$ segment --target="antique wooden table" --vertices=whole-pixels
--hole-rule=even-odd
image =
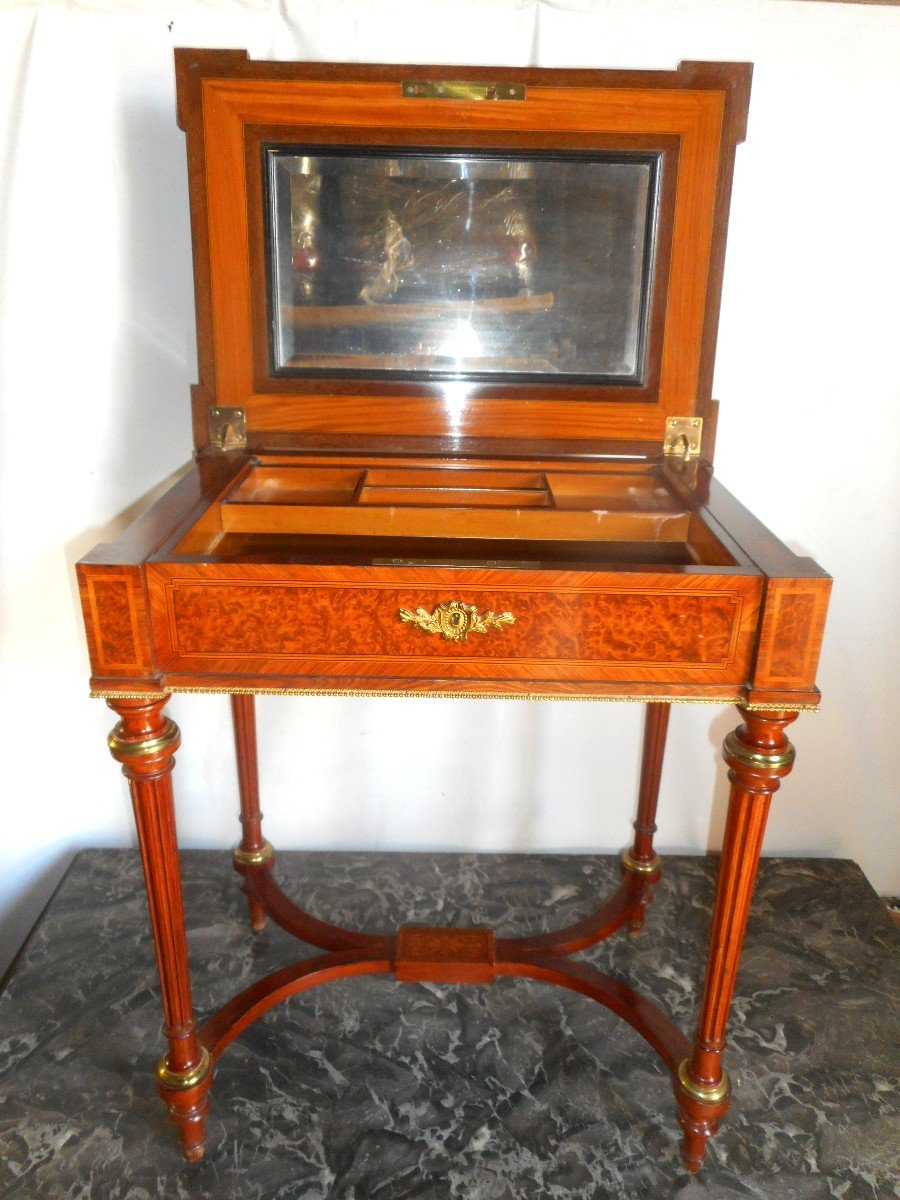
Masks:
[[[650,1043],[673,1076],[688,1169],[696,1170],[730,1100],[721,1051],[770,799],[794,761],[785,726],[819,701],[814,679],[831,581],[813,561],[793,555],[713,479],[712,370],[735,145],[743,138],[751,74],[748,64],[687,63],[674,72],[600,72],[258,63],[235,51],[177,51],[179,124],[187,131],[201,383],[193,390],[195,468],[113,544],[99,546],[78,565],[94,688],[120,716],[108,742],[131,785],[159,969],[168,1046],[157,1079],[189,1160],[201,1157],[214,1062],[247,1025],[283,998],[344,975],[391,974],[398,980],[488,983],[499,975],[523,976],[574,989],[616,1012]],[[339,927],[299,909],[279,890],[260,820],[253,699],[255,693],[573,698],[643,701],[647,715],[637,820],[617,892],[585,920],[549,935],[509,938],[485,928],[401,928],[377,936]],[[743,722],[724,742],[731,794],[702,1000],[693,1042],[650,1000],[571,956],[624,926],[637,935],[661,869],[652,834],[671,702],[737,703]],[[170,777],[180,734],[164,707],[177,690],[231,694],[238,760],[243,835],[234,854],[256,930],[269,918],[322,953],[265,976],[198,1025],[192,1005]]]

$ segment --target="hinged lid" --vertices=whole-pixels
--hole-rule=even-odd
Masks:
[[[243,52],[178,50],[178,120],[187,133],[196,280],[200,383],[194,390],[196,447],[263,448],[439,449],[453,452],[659,455],[666,441],[685,457],[711,458],[715,424],[710,393],[734,149],[744,133],[751,69],[748,64],[686,63],[673,72],[576,71],[252,63]],[[675,417],[688,423],[668,438],[667,423]],[[707,421],[702,449],[693,422]]]

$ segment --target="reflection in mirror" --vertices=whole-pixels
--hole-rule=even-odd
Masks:
[[[272,372],[282,376],[345,373],[450,378],[550,377],[640,384],[644,363],[661,155],[599,152],[516,159],[422,152],[400,157],[380,151],[301,153],[297,146],[264,146]]]

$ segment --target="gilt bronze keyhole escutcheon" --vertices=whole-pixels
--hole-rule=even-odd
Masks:
[[[470,632],[484,634],[492,630],[502,631],[504,627],[515,624],[515,617],[509,611],[495,614],[492,610],[480,615],[476,606],[456,600],[437,606],[431,613],[420,607],[414,612],[404,609],[399,610],[400,620],[414,625],[428,633],[440,634],[447,640],[458,642],[466,640]]]

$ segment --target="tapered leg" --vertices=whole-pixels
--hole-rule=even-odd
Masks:
[[[273,847],[262,837],[261,826],[262,816],[259,803],[258,769],[254,696],[233,694],[231,700],[241,808],[242,837],[234,855],[236,865],[254,866],[267,862],[270,867],[274,859]],[[266,914],[257,900],[248,895],[249,921],[254,930],[261,930],[266,924]]]
[[[794,751],[783,730],[798,715],[794,712],[755,713],[739,708],[745,723],[725,739],[723,753],[730,770],[731,791],[710,938],[710,945],[699,1017],[692,1054],[680,1064],[674,1090],[681,1109],[680,1121],[684,1131],[683,1158],[685,1167],[693,1173],[702,1165],[707,1139],[714,1134],[729,1104],[730,1084],[721,1064],[727,1022],[771,797],[793,765]]]
[[[655,821],[670,708],[669,703],[649,703],[646,707],[644,738],[638,809],[634,825],[635,835],[632,847],[624,852],[621,863],[623,873],[631,873],[635,878],[635,906],[629,919],[629,931],[634,937],[642,930],[646,908],[652,897],[653,889],[661,874],[661,862],[653,847],[653,836],[656,830]]]
[[[162,713],[168,696],[158,699],[118,699],[107,702],[121,718],[107,740],[111,753],[120,763],[129,782],[139,840],[162,995],[165,1034],[170,1048],[157,1067],[157,1086],[179,1131],[183,1151],[189,1162],[201,1158],[204,1149],[205,1119],[209,1109],[208,1091],[213,1078],[210,1056],[198,1040],[191,994],[171,778],[175,752],[180,742],[178,727]]]

